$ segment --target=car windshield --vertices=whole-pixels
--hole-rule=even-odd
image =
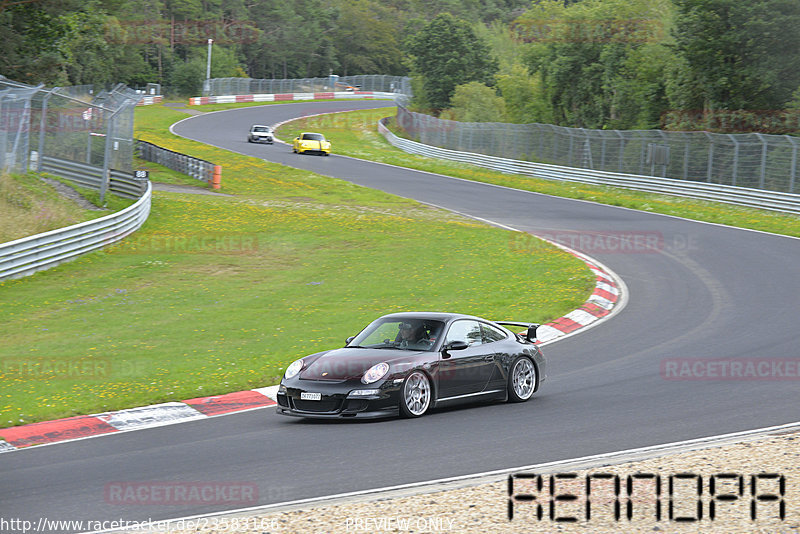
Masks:
[[[269,132],[269,128],[268,127],[260,126],[256,126],[258,127],[254,127],[253,130],[255,132]]]
[[[350,342],[348,346],[356,346],[364,348],[390,348],[420,351],[431,351],[435,345],[444,328],[444,324],[440,321],[414,318],[390,318],[388,319],[380,319],[372,323]]]
[[[324,137],[322,134],[310,133],[306,133],[302,135],[302,139],[305,140],[309,140],[324,141]]]

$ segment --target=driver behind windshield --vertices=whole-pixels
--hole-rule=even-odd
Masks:
[[[404,322],[399,325],[399,347],[404,347],[424,345],[428,345],[430,342],[422,325],[415,325],[408,322]]]

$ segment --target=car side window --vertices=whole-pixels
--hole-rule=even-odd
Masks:
[[[482,322],[483,335],[484,343],[490,343],[502,340],[507,338],[507,334],[501,330],[493,326],[483,323]]]
[[[449,329],[445,340],[445,344],[455,341],[464,341],[470,346],[481,344],[483,342],[481,328],[480,324],[476,321],[470,320],[460,320],[454,322]]]

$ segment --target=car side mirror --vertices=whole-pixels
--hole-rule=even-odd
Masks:
[[[529,326],[527,331],[526,338],[528,341],[533,342],[536,340],[537,334],[537,330],[540,325],[538,324],[534,324]]]
[[[346,341],[345,346],[349,345],[350,342],[354,339],[355,339],[355,336],[351,336],[346,339]]]
[[[444,347],[444,351],[457,350],[464,350],[469,346],[466,342],[462,341],[453,341],[449,343]]]

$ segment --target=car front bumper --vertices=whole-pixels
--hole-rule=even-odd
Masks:
[[[295,380],[301,384],[282,385],[278,392],[276,414],[300,417],[327,419],[336,419],[357,418],[361,419],[399,416],[399,388],[384,384],[380,386],[342,383],[332,384],[314,381]],[[380,392],[376,395],[353,397],[350,392],[356,389],[376,389]],[[302,393],[320,393],[320,400],[305,400],[301,398]]]

